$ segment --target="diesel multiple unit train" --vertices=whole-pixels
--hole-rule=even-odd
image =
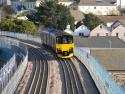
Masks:
[[[74,46],[73,36],[66,33],[65,32],[54,29],[46,29],[42,31],[41,34],[42,43],[45,45],[46,45],[52,48],[55,52],[59,58],[69,58],[73,56]]]

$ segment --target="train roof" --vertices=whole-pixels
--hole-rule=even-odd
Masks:
[[[53,35],[57,36],[66,35],[71,35],[67,33],[60,30],[55,29],[51,29],[47,28],[43,30],[43,32],[52,34]]]

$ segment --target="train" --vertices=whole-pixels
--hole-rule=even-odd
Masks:
[[[73,55],[74,49],[74,43],[73,36],[67,33],[60,30],[54,29],[45,29],[41,32],[41,36],[42,44],[48,46],[52,48],[53,51],[54,49],[55,54],[56,52],[57,57],[62,58],[71,58],[74,54]]]

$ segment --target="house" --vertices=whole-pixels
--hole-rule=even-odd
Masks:
[[[125,0],[116,0],[116,5],[120,7],[122,9],[124,9],[125,7]]]
[[[125,26],[124,26],[121,24],[120,24],[114,28],[113,29],[111,35],[111,36],[115,36],[121,39],[125,38]]]
[[[110,31],[112,31],[120,25],[121,25],[125,26],[125,19],[121,20],[117,20],[112,23],[110,27],[109,26]]]
[[[34,7],[39,7],[40,2],[44,0],[12,0],[11,3],[12,1],[12,5],[15,10],[18,6],[23,6],[27,9],[24,10],[33,10],[36,8]],[[60,0],[58,1],[60,5],[61,4],[67,6],[68,6],[74,3],[74,1],[72,0],[73,1],[67,0]]]
[[[11,5],[11,0],[0,0],[0,5]]]
[[[65,6],[69,6],[74,3],[74,0],[58,0],[59,4],[61,4]]]
[[[84,13],[86,14],[91,13],[95,14],[96,15],[119,15],[120,14],[119,10],[116,5],[115,5],[109,2],[111,1],[108,0],[80,0],[80,2],[78,6],[78,9]]]
[[[36,6],[37,7],[38,7],[41,1],[39,0],[34,0],[36,1],[32,0],[28,0],[24,1],[20,0],[12,0],[12,5],[13,9],[17,10],[16,11],[27,10],[34,10]],[[23,6],[24,9],[20,9],[20,10],[19,9],[20,6]],[[22,8],[23,7],[21,7],[21,8]]]
[[[86,26],[82,25],[80,26],[76,29],[74,31],[73,36],[83,36],[84,37],[89,36],[90,31]]]
[[[90,32],[90,36],[110,36],[110,32],[107,27],[102,24],[101,24],[95,28]]]
[[[108,16],[98,15],[97,17],[106,24],[108,28],[112,26],[111,25],[117,21],[118,21],[123,24],[125,24],[125,16]]]
[[[70,29],[70,25],[67,25],[66,29],[63,31],[71,35],[73,35],[73,31]]]
[[[70,9],[70,12],[72,16],[73,16],[75,20],[75,24],[76,24],[80,21],[81,21],[85,18],[82,12],[78,10],[76,10]]]

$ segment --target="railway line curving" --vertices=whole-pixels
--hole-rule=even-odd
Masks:
[[[65,94],[84,94],[84,90],[82,85],[78,74],[74,65],[73,66],[73,62],[69,59],[58,59],[59,62],[62,68],[62,70],[64,74],[63,73],[64,77],[65,81],[64,79],[65,83],[64,82],[65,86],[64,84],[65,87],[65,91],[66,89]]]
[[[43,54],[37,49],[31,48],[29,48],[30,51],[34,58],[33,69],[30,77],[24,92],[24,94],[45,94],[46,90],[47,81],[48,75],[48,65],[47,60]]]

